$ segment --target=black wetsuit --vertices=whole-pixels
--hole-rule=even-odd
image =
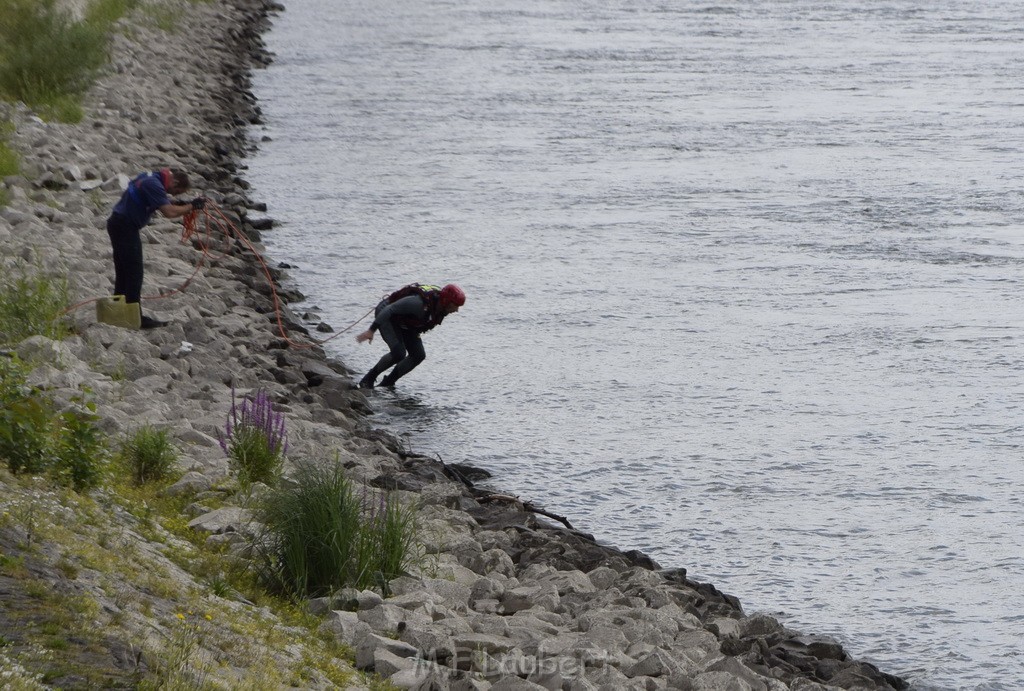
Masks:
[[[423,298],[417,295],[409,295],[389,304],[385,299],[376,308],[374,321],[369,327],[371,331],[378,331],[390,349],[366,375],[360,385],[366,387],[372,386],[378,376],[389,368],[395,366],[393,370],[381,381],[381,386],[393,386],[396,381],[419,365],[425,358],[425,352],[420,335],[427,328],[410,325],[428,322],[427,306]]]

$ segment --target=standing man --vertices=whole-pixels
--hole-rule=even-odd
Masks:
[[[390,349],[358,384],[359,388],[373,389],[377,376],[394,365],[393,370],[381,380],[381,386],[392,387],[397,380],[412,370],[426,358],[420,334],[440,325],[446,315],[457,312],[466,300],[465,293],[457,285],[451,284],[441,287],[414,283],[402,288],[383,299],[376,308],[374,320],[368,330],[356,336],[357,342],[372,341],[375,333],[378,329]]]
[[[199,197],[190,202],[171,201],[170,196],[181,194],[189,190],[191,182],[182,170],[165,168],[160,170],[141,174],[131,181],[115,206],[107,222],[107,228],[112,247],[115,276],[114,285],[114,295],[123,295],[127,304],[138,304],[141,313],[141,292],[143,280],[143,254],[140,230],[148,224],[156,210],[171,219],[183,216],[195,209],[201,209],[205,204],[205,198]],[[141,315],[141,327],[145,329],[166,326],[165,322]]]

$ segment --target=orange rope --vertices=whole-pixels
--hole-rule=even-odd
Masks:
[[[185,291],[209,257],[213,262],[228,256],[232,248],[232,239],[236,239],[250,251],[259,263],[270,287],[279,335],[291,346],[300,349],[307,349],[322,345],[350,330],[373,312],[373,308],[346,328],[325,339],[321,340],[306,336],[312,343],[302,343],[291,340],[283,323],[282,307],[275,282],[267,263],[248,238],[231,222],[217,205],[208,200],[202,214],[203,224],[199,222],[199,210],[192,210],[182,218],[183,231],[181,239],[182,244],[187,243],[201,232],[201,224],[203,236],[195,243],[201,248],[202,254],[192,273],[181,285],[174,289],[155,296],[142,296],[144,300],[162,299]],[[211,228],[221,233],[225,240],[226,249],[214,258],[209,249],[212,244]],[[75,304],[64,310],[63,315],[88,304],[96,302],[102,298],[92,298]]]

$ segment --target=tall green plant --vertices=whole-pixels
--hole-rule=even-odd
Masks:
[[[67,411],[59,416],[61,433],[58,441],[56,459],[52,472],[58,483],[70,487],[76,491],[81,492],[97,487],[101,482],[108,457],[108,451],[105,438],[97,426],[98,417],[95,413],[95,403],[87,402],[82,409]]]
[[[26,267],[22,266],[0,279],[0,344],[16,343],[31,336],[42,335],[55,340],[63,338],[68,332],[67,327],[60,318],[68,303],[68,288],[66,279],[50,277],[39,273],[30,273]]]
[[[414,515],[410,510],[390,500],[387,495],[356,491],[337,463],[327,467],[306,463],[299,465],[293,485],[276,489],[264,495],[256,512],[265,532],[255,542],[256,564],[263,581],[271,590],[295,599],[328,595],[345,586],[386,588],[387,582],[399,575],[412,554],[415,531]]]
[[[106,63],[108,41],[104,28],[95,24],[74,21],[67,12],[57,7],[55,0],[3,0],[0,4],[0,96],[10,100],[19,100],[52,115],[74,115],[74,103],[89,88],[100,68]]]
[[[80,409],[58,413],[49,399],[42,393],[33,389],[26,384],[28,368],[17,359],[0,356],[0,457],[12,473],[33,475],[48,474],[59,484],[81,491],[96,487],[100,482],[107,456],[105,440],[96,424],[95,404],[79,401]]]
[[[131,476],[134,484],[139,485],[166,480],[172,475],[178,458],[178,453],[170,439],[166,429],[159,429],[149,425],[144,425],[136,430],[123,441],[119,453],[119,461]]]
[[[0,457],[6,459],[7,466],[12,473],[38,474],[44,472],[53,465],[55,440],[52,411],[39,397],[25,396],[10,402],[0,413]]]

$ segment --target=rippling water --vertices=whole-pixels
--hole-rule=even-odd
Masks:
[[[572,518],[574,524],[621,548],[638,548],[740,597],[748,611],[770,611],[795,629],[835,635],[855,654],[910,679],[918,689],[1024,689],[1024,503],[1021,498],[1024,382],[1022,139],[1024,135],[1024,25],[1017,2],[750,1],[731,3],[523,0],[291,0],[267,39],[277,61],[256,80],[267,123],[247,176],[281,225],[266,237],[273,257],[298,265],[293,277],[328,322],[343,329],[384,293],[412,280],[461,283],[470,297],[465,309],[426,337],[428,360],[392,393],[374,393],[380,422],[406,435],[415,449],[488,468],[499,486]],[[356,369],[367,369],[384,351],[380,344],[357,346],[348,335],[332,341],[333,352]]]

